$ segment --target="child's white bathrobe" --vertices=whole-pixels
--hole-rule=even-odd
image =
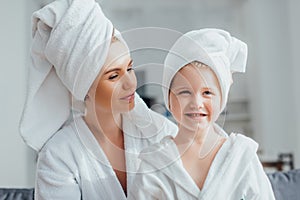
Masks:
[[[258,145],[251,139],[239,134],[231,134],[218,152],[211,166],[203,187],[201,191],[197,186],[183,166],[177,147],[173,140],[169,137],[164,138],[161,142],[146,149],[141,154],[142,161],[139,172],[135,179],[129,195],[129,199],[180,199],[225,200],[235,200],[248,199],[271,200],[275,199],[270,183],[256,154]]]
[[[51,199],[76,200],[84,199],[89,200],[109,200],[124,200],[126,197],[113,169],[104,153],[82,118],[78,117],[68,125],[54,135],[39,152],[37,168],[36,194],[35,198],[39,200],[43,199],[47,200]],[[132,123],[131,119],[123,115],[123,125],[127,174],[127,191],[131,188],[133,178],[139,166],[138,155],[142,149],[161,140],[167,134],[176,134],[177,130],[175,124],[169,122],[162,116],[149,110],[149,114],[153,122],[147,126],[138,126],[141,122]]]

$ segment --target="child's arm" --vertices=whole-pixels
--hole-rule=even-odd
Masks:
[[[256,190],[256,194],[257,194],[254,199],[259,200],[275,200],[275,197],[272,188],[271,184],[264,170],[263,169],[261,162],[259,160],[258,155],[254,156],[253,160],[249,169],[249,174],[248,172],[249,178],[250,189],[251,191],[255,190]],[[251,195],[251,192],[250,193],[247,195]]]

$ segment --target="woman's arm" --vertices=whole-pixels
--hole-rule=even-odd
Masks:
[[[160,171],[154,170],[149,170],[150,166],[143,162],[142,162],[140,166],[139,172],[136,175],[131,188],[130,189],[128,197],[128,200],[140,200],[144,199],[151,200],[172,199],[168,194],[168,190],[167,189],[163,183],[164,173],[163,175]]]
[[[74,175],[71,168],[69,164],[70,160],[64,159],[59,156],[67,152],[59,152],[59,150],[55,151],[42,150],[39,155],[37,166],[36,182],[35,193],[35,199],[38,200],[63,199],[68,200],[81,200],[81,192],[80,187],[78,182],[79,180],[78,176]]]

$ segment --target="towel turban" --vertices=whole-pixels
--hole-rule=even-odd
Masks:
[[[31,50],[32,65],[29,69],[28,90],[27,97],[22,117],[20,123],[20,131],[22,136],[26,143],[34,149],[39,151],[47,140],[62,127],[69,117],[72,105],[72,97],[78,101],[83,101],[90,87],[97,76],[106,59],[110,45],[113,31],[113,25],[104,15],[99,5],[93,0],[57,0],[47,5],[33,14],[32,19],[33,24],[32,26],[33,40]]]
[[[226,31],[218,29],[211,29],[207,28],[188,32],[180,37],[171,48],[165,60],[164,65],[163,82],[162,87],[165,105],[169,110],[169,90],[171,82],[177,72],[186,65],[194,61],[200,62],[210,67],[215,73],[220,84],[222,99],[221,106],[221,110],[224,110],[227,100],[230,87],[232,83],[232,72],[245,72],[247,59],[247,45],[243,42],[233,37]]]

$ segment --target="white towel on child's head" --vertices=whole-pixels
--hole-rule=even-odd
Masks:
[[[97,76],[106,59],[110,44],[113,31],[113,26],[109,20],[105,17],[99,5],[93,0],[57,0],[34,13],[33,16],[33,40],[31,52],[32,61],[33,65],[29,68],[29,79],[28,92],[24,110],[20,125],[20,132],[26,143],[36,150],[39,151],[46,141],[63,125],[70,115],[71,105],[71,96],[75,97],[78,101],[83,101],[90,87]]]
[[[221,110],[225,108],[230,87],[232,83],[232,78],[231,74],[234,72],[245,72],[247,59],[247,45],[243,42],[233,37],[226,31],[218,29],[199,29],[201,30],[190,31],[179,38],[172,47],[165,60],[163,78],[163,91],[164,99],[167,109],[169,104],[169,90],[172,79],[179,70],[186,65],[194,61],[199,61],[209,66],[215,73],[220,84],[222,97]]]

